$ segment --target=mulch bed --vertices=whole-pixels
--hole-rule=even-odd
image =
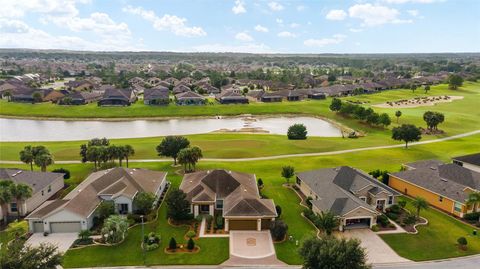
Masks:
[[[186,245],[179,245],[177,249],[173,250],[169,249],[170,248],[165,248],[164,251],[167,254],[187,253],[193,253],[191,254],[197,253],[201,250],[200,249],[197,245],[193,250],[188,250],[186,247]]]

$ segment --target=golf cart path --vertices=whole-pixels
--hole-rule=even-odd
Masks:
[[[202,161],[221,162],[234,162],[255,161],[270,160],[287,158],[304,157],[320,156],[331,155],[335,155],[355,152],[368,151],[382,149],[399,148],[404,147],[404,144],[398,144],[394,145],[389,145],[358,148],[334,151],[307,153],[292,154],[278,155],[259,157],[245,158],[203,158]],[[412,147],[412,146],[428,144],[442,142],[456,139],[470,136],[480,134],[480,130],[476,130],[469,132],[455,135],[443,138],[410,143],[409,146]],[[171,159],[131,159],[130,162],[141,162],[145,163],[154,162],[171,162]],[[55,164],[76,164],[81,163],[81,161],[75,160],[65,160],[63,161],[56,161]],[[0,164],[24,164],[20,161],[12,161],[0,160]]]

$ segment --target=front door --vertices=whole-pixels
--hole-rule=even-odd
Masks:
[[[377,210],[382,211],[384,210],[386,201],[384,200],[377,200],[377,204],[376,206]]]
[[[128,214],[128,204],[119,204],[118,207],[119,214]]]
[[[209,205],[200,205],[200,212],[203,213],[207,213],[208,215],[209,211]]]

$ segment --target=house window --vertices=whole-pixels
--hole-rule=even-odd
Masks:
[[[48,188],[48,192],[51,192],[51,185],[49,185]]]
[[[223,209],[223,200],[216,200],[216,209],[220,210]]]
[[[462,204],[458,202],[455,202],[454,206],[454,210],[457,212],[461,212],[462,210]]]
[[[11,212],[17,212],[18,211],[17,204],[18,203],[11,203],[10,206]]]
[[[438,198],[439,202],[443,202],[443,197],[441,196],[439,196],[439,200]]]
[[[297,176],[296,181],[297,185],[299,185],[300,187],[301,183],[301,181]]]
[[[388,199],[388,204],[391,205],[393,204],[393,196],[389,196]]]
[[[127,214],[128,212],[128,204],[118,204],[118,210],[120,214]]]
[[[44,196],[44,190],[42,190],[41,193],[42,196]]]

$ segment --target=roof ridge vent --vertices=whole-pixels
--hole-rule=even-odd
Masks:
[[[448,180],[443,178],[439,178],[443,181],[446,182],[448,182]]]
[[[437,170],[437,167],[433,166],[431,166],[430,169],[433,170]]]

